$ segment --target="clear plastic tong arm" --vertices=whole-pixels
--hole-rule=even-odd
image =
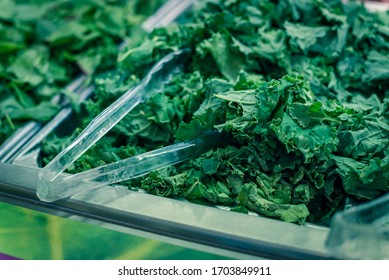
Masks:
[[[164,85],[170,80],[173,73],[180,67],[182,67],[185,61],[188,56],[189,50],[179,50],[169,54],[160,60],[150,71],[138,86],[132,88],[125,93],[118,99],[95,118],[69,146],[55,157],[51,162],[40,171],[37,192],[38,197],[44,201],[53,201],[58,199],[58,192],[54,191],[57,185],[52,183],[64,170],[100,139],[135,107],[140,103],[144,101],[154,92],[162,89]]]

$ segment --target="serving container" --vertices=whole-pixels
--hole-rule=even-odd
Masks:
[[[331,232],[330,228],[311,224],[297,225],[259,216],[252,213],[248,215],[229,211],[229,208],[195,204],[182,200],[154,196],[140,191],[132,191],[122,186],[104,186],[77,194],[68,199],[64,199],[51,203],[43,202],[36,197],[39,170],[37,163],[39,155],[39,141],[46,135],[62,125],[65,117],[56,117],[48,126],[19,132],[7,145],[7,158],[0,163],[0,201],[6,202],[65,217],[98,224],[121,231],[143,236],[147,235],[157,239],[188,247],[210,252],[218,252],[226,256],[237,258],[308,259],[354,258],[352,254],[340,254],[341,250],[335,244],[334,234],[339,238],[339,232],[346,230],[338,227],[337,233]],[[181,1],[171,0],[153,17],[146,24],[150,29],[155,26],[167,24],[173,20],[182,12],[191,6],[192,1]],[[17,139],[29,138],[22,146]],[[347,220],[342,216],[336,216],[342,221]],[[175,13],[169,13],[173,8],[177,9]],[[92,89],[85,87],[84,92]],[[340,223],[347,229],[346,223]],[[367,257],[362,254],[358,258]]]

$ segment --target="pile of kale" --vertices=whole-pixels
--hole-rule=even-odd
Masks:
[[[130,1],[124,0],[90,0],[86,1],[66,0],[47,1],[43,0],[0,0],[0,145],[25,122],[33,120],[41,122],[45,122],[58,112],[59,107],[50,102],[53,96],[63,93],[74,100],[74,93],[64,91],[65,86],[78,76],[82,74],[92,77],[96,74],[107,69],[114,67],[118,51],[117,45],[131,35],[135,34],[134,30],[162,4],[162,0],[145,1],[135,0]]]
[[[251,211],[290,222],[308,222],[325,223],[333,213],[342,207],[346,198],[351,197],[359,201],[371,200],[389,191],[389,12],[373,13],[356,3],[345,4],[337,0],[324,1],[286,0],[272,1],[250,0],[202,0],[180,23],[156,30],[139,42],[135,41],[119,53],[117,69],[96,79],[97,90],[95,96],[83,105],[84,122],[70,138],[52,136],[44,145],[44,161],[48,162],[76,136],[87,123],[127,89],[138,82],[156,61],[171,51],[189,48],[193,53],[183,72],[176,75],[162,92],[158,92],[128,115],[107,135],[70,168],[68,172],[78,172],[176,142],[194,138],[211,129],[228,133],[231,137],[225,147],[212,150],[201,156],[181,165],[154,172],[139,180],[128,182],[130,188],[141,188],[159,196],[180,196],[195,201],[229,206],[235,211],[244,212]]]

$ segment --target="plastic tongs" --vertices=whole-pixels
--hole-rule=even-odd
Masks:
[[[389,259],[389,193],[379,198],[347,209],[336,214],[332,220],[330,227],[331,229],[328,237],[326,243],[327,248],[332,252],[335,258],[344,259]]]
[[[60,153],[46,166],[40,171],[37,189],[37,196],[43,201],[51,202],[60,199],[69,197],[80,192],[104,185],[111,184],[138,177],[157,169],[165,167],[183,161],[200,154],[211,148],[213,143],[217,143],[217,133],[211,137],[204,135],[194,140],[176,144],[93,169],[69,176],[57,177],[69,166],[102,137],[136,106],[149,98],[153,92],[161,90],[166,83],[170,80],[172,75],[183,66],[189,55],[189,50],[179,50],[169,54],[159,61],[149,72],[139,85],[129,90],[96,117],[68,147]],[[212,142],[207,140],[212,138]]]

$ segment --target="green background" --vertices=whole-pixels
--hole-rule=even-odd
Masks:
[[[50,215],[0,202],[0,253],[4,253],[16,257],[29,260],[38,259],[42,260],[51,259],[92,259],[96,260],[105,259],[127,259],[132,260],[165,259],[173,260],[180,259],[226,259],[226,258],[215,254],[211,254],[145,238],[124,233],[77,221]]]

